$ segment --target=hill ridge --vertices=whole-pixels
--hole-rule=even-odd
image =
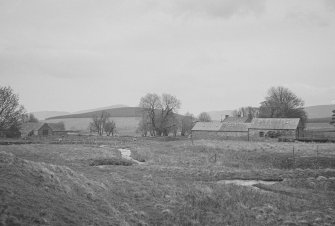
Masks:
[[[110,117],[141,117],[142,115],[142,109],[139,107],[123,107],[119,108],[116,108],[100,110],[89,112],[82,113],[76,114],[71,114],[58,116],[47,118],[46,120],[54,119],[73,118],[90,118],[97,114],[98,114],[104,111],[110,114]]]

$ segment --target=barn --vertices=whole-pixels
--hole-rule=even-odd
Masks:
[[[21,134],[21,137],[36,136],[44,136],[57,135],[61,135],[66,134],[67,131],[64,130],[64,126],[62,124],[58,123],[47,123],[37,122],[35,123],[29,122],[27,123],[23,123],[20,130]]]
[[[250,127],[250,123],[236,122],[238,123],[227,123],[223,122],[220,129],[218,133],[218,135],[221,139],[228,140],[248,140],[248,128]]]
[[[301,133],[302,135],[303,127],[300,118],[254,118],[248,130],[249,140],[257,141],[270,140],[276,140],[280,139],[287,140],[294,140],[298,138]]]
[[[193,128],[192,129],[192,137],[195,139],[210,139],[231,140],[248,140],[248,128],[250,124],[251,123],[235,123],[215,122],[197,122]]]
[[[192,129],[192,137],[195,139],[207,139],[230,140],[239,140],[262,141],[279,141],[277,140],[290,141],[295,140],[301,136],[303,132],[303,127],[301,122],[299,118],[254,118],[249,124],[247,119],[246,121],[240,117],[235,120],[230,119],[229,122],[210,122],[197,122]]]
[[[218,132],[219,132],[222,125],[222,123],[220,122],[197,122],[194,126],[191,131],[193,140],[194,139],[219,139]]]

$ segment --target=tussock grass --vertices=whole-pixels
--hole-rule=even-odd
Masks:
[[[96,159],[91,161],[89,165],[92,166],[111,165],[114,165],[129,166],[133,165],[133,163],[132,161],[120,158],[110,158],[108,159]]]
[[[5,177],[0,177],[0,196],[10,197],[7,186],[14,186],[18,177],[23,181],[17,186],[18,192],[11,196],[23,200],[31,191],[33,198],[22,202],[27,203],[34,203],[34,199],[46,204],[46,200],[64,200],[56,203],[61,212],[61,216],[55,216],[48,210],[45,218],[49,223],[52,217],[60,219],[63,224],[95,225],[120,224],[126,222],[130,225],[267,225],[303,224],[307,223],[312,225],[335,224],[334,195],[334,184],[335,170],[327,159],[323,166],[315,167],[308,162],[316,156],[314,144],[286,143],[275,143],[196,140],[193,145],[189,140],[179,140],[164,142],[154,139],[140,139],[135,142],[131,139],[100,148],[96,145],[76,145],[54,144],[6,146],[5,150],[25,159],[33,160],[45,167],[39,184],[16,165],[15,171],[0,171]],[[131,167],[89,167],[88,164],[96,160],[102,163],[112,160],[119,161],[121,157],[117,149],[123,147],[131,150],[133,159],[145,159],[146,165],[135,164]],[[230,185],[224,185],[216,182],[225,179],[243,179],[284,180],[273,185],[259,185],[260,189]],[[334,156],[335,144],[324,144],[319,146],[319,158],[324,157],[331,160]],[[50,184],[58,188],[57,192],[50,188],[48,193],[43,193],[39,185]],[[296,164],[292,168],[290,161],[293,145],[295,149]],[[26,218],[15,216],[19,222],[28,222]],[[5,199],[9,207],[17,205]],[[34,206],[33,209],[38,213],[40,209]],[[34,179],[41,176],[37,171]],[[50,179],[52,174],[59,180]],[[88,215],[85,211],[92,211]],[[0,151],[5,148],[0,146]],[[68,204],[69,199],[73,204]],[[28,208],[28,204],[22,208]]]

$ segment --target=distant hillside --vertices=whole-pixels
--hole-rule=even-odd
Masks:
[[[41,120],[45,120],[47,118],[59,116],[64,115],[70,114],[70,112],[60,111],[39,111],[37,112],[31,112],[37,119]]]
[[[319,118],[327,118],[331,117],[332,113],[332,109],[333,111],[335,109],[335,105],[318,105],[314,106],[311,106],[305,107],[305,111],[307,112],[308,116],[308,118],[312,119]]]
[[[128,106],[120,104],[116,105],[115,105],[103,107],[92,109],[83,110],[74,112],[71,114],[78,114],[90,112],[99,111],[108,109],[121,108],[128,107]]]
[[[225,115],[230,115],[231,117],[231,115],[233,111],[234,110],[223,110],[221,111],[213,111],[207,112],[210,116],[212,120],[217,121],[221,120],[221,118],[224,119]]]
[[[47,118],[48,120],[52,119],[56,119],[75,118],[91,118],[95,115],[99,114],[103,111],[104,111],[110,114],[110,117],[142,117],[141,108],[137,107],[123,107],[121,108],[117,108],[107,109],[89,112],[82,113],[76,114],[71,114],[53,117]]]

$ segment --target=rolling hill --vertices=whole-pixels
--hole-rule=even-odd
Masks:
[[[92,118],[93,116],[98,114],[104,111],[110,114],[110,117],[142,117],[141,108],[137,107],[123,107],[121,108],[117,108],[98,110],[89,112],[74,114],[63,115],[54,117],[47,118],[47,120],[54,119],[74,118]]]
[[[312,119],[323,118],[330,118],[332,114],[332,110],[334,110],[335,109],[335,105],[317,105],[315,106],[311,106],[305,107],[305,111],[307,112],[308,116],[308,118]]]
[[[128,107],[128,106],[120,104],[116,105],[115,105],[103,107],[91,109],[83,110],[74,112],[71,114],[78,114],[90,112],[97,111],[105,110],[109,109],[120,108]]]
[[[39,111],[35,112],[30,112],[39,120],[44,120],[51,117],[55,117],[57,116],[71,114],[70,112],[62,111]]]

